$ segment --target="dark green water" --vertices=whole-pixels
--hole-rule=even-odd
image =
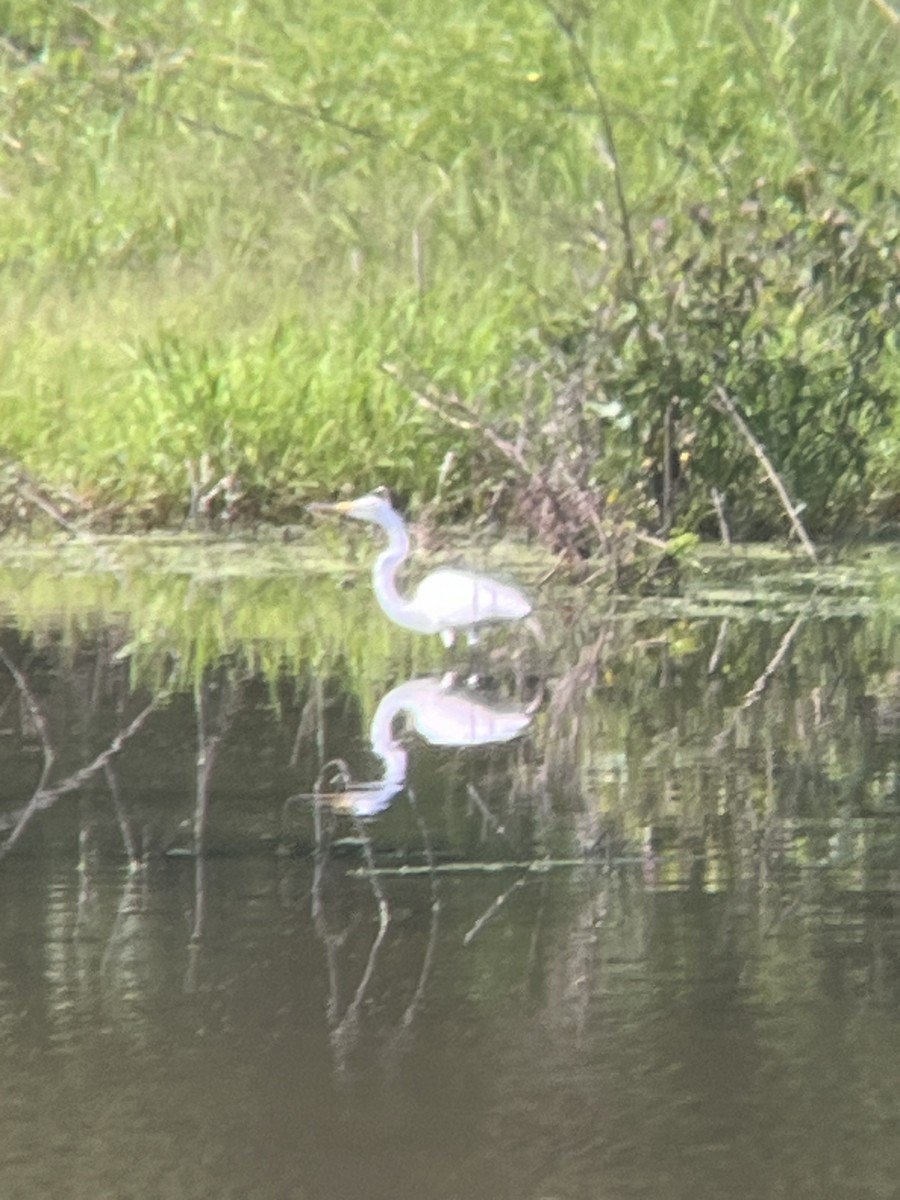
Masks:
[[[43,607],[25,576],[10,576],[0,666],[0,1192],[6,1198],[311,1198],[653,1198],[894,1197],[900,1166],[900,659],[890,553],[872,572],[804,577],[780,563],[744,562],[676,599],[638,606],[561,593],[543,607],[548,646],[480,649],[478,687],[408,684],[439,678],[443,658],[411,635],[386,632],[365,590],[254,578],[249,600],[239,588],[186,589],[163,571],[148,591],[138,575],[94,604],[84,577],[58,571]],[[277,641],[281,596],[291,599],[303,637]],[[359,823],[352,806],[381,809]]]

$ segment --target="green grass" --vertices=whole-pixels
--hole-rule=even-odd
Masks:
[[[181,3],[152,0],[146,4],[0,3],[0,94],[4,115],[0,145],[0,417],[4,450],[54,486],[73,490],[95,508],[151,524],[180,520],[188,504],[188,463],[208,455],[214,472],[237,471],[251,512],[279,518],[313,495],[386,482],[420,502],[434,495],[447,450],[460,451],[447,491],[459,502],[478,504],[480,475],[491,470],[460,435],[434,423],[382,363],[515,412],[520,397],[503,382],[542,325],[589,302],[623,257],[614,169],[598,112],[608,108],[636,245],[647,243],[656,222],[726,194],[739,199],[761,175],[789,190],[811,167],[820,188],[867,212],[894,195],[900,178],[899,29],[873,3],[770,4],[755,0],[616,0],[573,13],[570,39],[539,0],[451,0],[438,7],[407,0],[341,8],[325,2]]]

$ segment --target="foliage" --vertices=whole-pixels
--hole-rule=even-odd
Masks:
[[[706,488],[731,489],[746,474],[746,456],[703,399],[702,372],[731,389],[809,511],[831,510],[824,526],[848,519],[867,490],[865,456],[884,415],[890,372],[886,273],[895,237],[881,213],[895,193],[900,155],[895,29],[874,4],[850,13],[839,0],[817,5],[653,0],[643,7],[615,0],[594,10],[530,0],[356,6],[210,3],[0,4],[0,94],[6,114],[0,151],[0,275],[3,284],[0,399],[4,452],[79,509],[132,523],[175,522],[190,510],[191,481],[202,471],[240,477],[243,515],[285,518],[308,496],[385,482],[418,503],[439,494],[455,510],[484,510],[493,500],[496,457],[419,409],[387,362],[516,422],[529,399],[528,430],[553,429],[546,398],[595,362],[603,388],[585,406],[588,487],[616,487],[631,516],[644,521],[640,457],[660,474],[662,406],[680,396],[673,445],[689,461],[661,521],[708,522]],[[792,439],[827,388],[835,389],[827,427],[844,454],[838,479],[823,437],[800,447]],[[735,529],[769,530],[775,512],[759,488],[728,500]],[[728,372],[708,363],[721,333],[748,339]],[[860,378],[841,360],[837,339],[852,327]],[[756,213],[740,211],[761,176]]]
[[[892,384],[900,306],[897,278],[900,232],[883,212],[862,215],[824,205],[806,176],[779,189],[762,180],[743,202],[703,206],[653,222],[632,271],[611,272],[598,289],[594,308],[567,327],[547,330],[549,345],[526,369],[533,389],[552,392],[550,419],[537,434],[546,443],[537,454],[554,463],[562,457],[582,487],[606,495],[633,486],[632,508],[650,505],[659,528],[716,528],[711,489],[723,496],[725,516],[734,533],[759,537],[784,527],[784,514],[748,446],[717,401],[719,391],[737,400],[749,426],[804,509],[804,521],[815,531],[835,532],[859,518],[870,495],[869,455],[876,436],[887,427],[896,404]]]

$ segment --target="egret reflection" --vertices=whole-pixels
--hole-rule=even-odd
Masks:
[[[372,720],[369,735],[372,750],[385,766],[381,779],[349,784],[342,792],[322,797],[336,807],[344,808],[360,818],[372,817],[383,811],[406,783],[408,752],[400,739],[402,734],[397,727],[399,716],[405,717],[405,728],[413,730],[427,742],[435,746],[470,747],[509,742],[524,732],[532,720],[536,706],[491,701],[469,686],[462,686],[438,677],[427,677],[407,681],[395,687],[382,698]]]

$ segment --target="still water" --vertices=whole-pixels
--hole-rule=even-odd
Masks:
[[[546,644],[495,637],[448,680],[442,647],[388,627],[367,591],[285,549],[252,559],[245,547],[108,548],[98,560],[26,553],[1,571],[0,701],[0,1196],[23,1198],[434,1198],[895,1197],[900,1173],[900,593],[893,585],[900,557],[887,549],[808,577],[786,559],[746,556],[699,567],[669,599],[633,603],[573,588],[540,593]]]

